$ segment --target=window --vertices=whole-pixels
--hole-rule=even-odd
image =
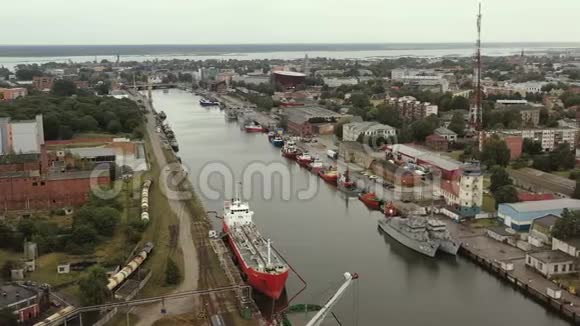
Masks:
[[[572,263],[570,263],[569,266],[569,270],[570,272],[574,270],[574,267]]]
[[[529,255],[527,261],[530,266],[531,264],[531,258]]]
[[[558,269],[559,265],[557,264],[555,264],[554,267],[554,273],[557,273],[559,268]]]
[[[566,268],[567,266],[568,265],[564,264],[562,266],[562,272],[566,272]]]
[[[543,268],[543,263],[539,262],[538,263],[537,267],[538,265],[538,269],[542,270]]]
[[[33,186],[38,186],[38,183],[37,182],[33,182],[32,185]]]

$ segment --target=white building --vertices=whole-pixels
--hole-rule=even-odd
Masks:
[[[390,126],[382,124],[375,122],[354,122],[343,125],[343,141],[356,141],[362,133],[363,134],[368,137],[382,137],[386,139],[392,136],[396,136],[396,129]]]
[[[473,216],[480,213],[483,202],[483,173],[478,165],[469,166],[469,165],[463,168],[460,180],[441,180],[439,184],[435,184],[435,194],[444,197],[447,205],[459,207],[459,213],[463,216]]]
[[[11,151],[17,154],[36,153],[41,153],[41,146],[44,142],[43,120],[41,115],[37,115],[34,120],[24,121],[15,121],[5,125],[8,129],[7,136],[8,134],[7,141],[3,141]],[[2,152],[5,152],[4,148]]]
[[[328,87],[333,88],[338,87],[342,85],[357,85],[359,82],[357,78],[351,77],[341,77],[343,78],[335,77],[325,77],[324,79],[323,77],[324,84],[328,85]]]
[[[515,130],[515,129],[501,131],[505,134],[519,136],[525,139],[529,139],[540,142],[544,151],[552,151],[561,143],[567,142],[573,151],[576,146],[576,141],[578,132],[578,128],[568,128],[564,127],[562,128],[532,129]]]
[[[541,274],[548,278],[557,275],[567,274],[576,272],[574,257],[568,255],[558,250],[549,250],[545,251],[526,253],[526,265],[534,269]]]

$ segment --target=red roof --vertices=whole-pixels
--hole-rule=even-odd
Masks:
[[[519,201],[525,202],[526,201],[534,201],[551,200],[556,198],[553,194],[543,193],[542,194],[538,193],[518,193],[518,197]]]
[[[427,142],[428,141],[446,141],[446,139],[442,136],[435,134],[433,134],[426,137]]]

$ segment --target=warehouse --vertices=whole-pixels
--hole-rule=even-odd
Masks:
[[[551,214],[558,216],[561,216],[562,211],[566,208],[572,210],[580,210],[580,200],[572,199],[556,199],[554,200],[534,201],[530,202],[508,203],[499,204],[498,209],[498,217],[502,220],[505,225],[510,227],[515,230],[520,231],[528,231],[534,219]]]
[[[511,170],[508,171],[515,185],[532,192],[541,193],[548,193],[553,194],[561,198],[567,197],[571,197],[574,191],[576,185],[576,181],[553,174],[530,168],[521,168],[523,169]]]

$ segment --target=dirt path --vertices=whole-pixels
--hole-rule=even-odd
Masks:
[[[184,277],[182,282],[173,292],[179,292],[192,290],[196,290],[198,286],[199,272],[199,264],[196,250],[192,236],[191,227],[191,218],[183,200],[168,199],[170,207],[177,217],[179,222],[179,242],[178,246],[183,255],[184,266],[183,275]],[[161,170],[167,167],[167,161],[163,152],[161,142],[158,134],[155,130],[155,118],[151,112],[150,104],[146,103],[148,111],[147,116],[146,132],[148,133],[156,160]],[[157,304],[138,308],[134,312],[139,318],[138,326],[146,326],[151,325],[157,320],[165,316],[161,312],[162,304]],[[181,314],[193,311],[195,303],[195,298],[184,298],[182,299],[176,299],[166,303],[165,307],[169,315]],[[178,167],[173,167],[174,171]]]

